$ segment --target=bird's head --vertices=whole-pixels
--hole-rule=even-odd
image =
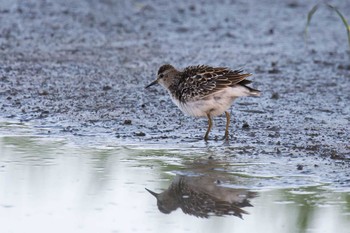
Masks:
[[[157,199],[157,204],[159,211],[165,214],[168,214],[177,209],[179,206],[177,199],[167,190],[161,193],[156,193],[146,188],[147,191],[153,196]]]
[[[160,67],[157,74],[157,79],[145,87],[147,88],[154,85],[158,83],[162,85],[163,87],[168,88],[172,83],[177,72],[178,72],[173,66],[169,64],[165,64]]]

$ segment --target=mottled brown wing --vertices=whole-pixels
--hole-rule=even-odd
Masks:
[[[217,67],[217,68],[206,66],[192,66],[187,68],[181,73],[178,96],[181,101],[185,101],[189,99],[197,98],[199,99],[216,92],[221,90],[226,87],[235,85],[241,82],[252,74],[242,73],[242,70],[231,70],[227,68],[223,67]],[[249,82],[247,79],[247,83]]]
[[[249,214],[238,206],[237,203],[231,203],[224,201],[218,199],[209,194],[196,189],[187,184],[184,178],[181,178],[174,189],[177,196],[178,202],[183,212],[187,214],[197,216],[195,217],[207,218],[211,215],[220,216],[229,215],[233,215],[242,218],[242,214]]]
[[[219,200],[205,193],[196,192],[192,192],[183,196],[182,201],[180,201],[180,207],[184,213],[195,216],[203,218],[207,218],[211,215],[219,216],[232,215],[237,217],[242,218],[242,214],[249,214],[238,206],[234,204],[224,201]]]

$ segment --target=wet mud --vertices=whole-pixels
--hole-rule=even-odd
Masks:
[[[123,142],[167,145],[193,143],[205,144],[202,140],[207,124],[206,119],[196,119],[184,115],[171,101],[165,90],[158,85],[146,90],[143,88],[154,79],[159,65],[170,63],[178,68],[199,64],[240,68],[252,73],[253,87],[262,91],[261,98],[242,98],[236,101],[231,109],[230,143],[238,154],[288,156],[310,156],[331,158],[347,164],[350,158],[350,78],[349,51],[345,30],[339,18],[328,9],[321,9],[315,15],[309,30],[310,36],[305,43],[303,32],[308,11],[317,1],[304,2],[300,1],[202,1],[171,2],[155,1],[48,1],[1,1],[0,8],[0,113],[1,118],[27,122],[47,130],[39,134],[63,136],[70,135],[82,136],[107,137]],[[221,145],[220,140],[224,133],[225,116],[215,118],[209,145]],[[346,1],[334,1],[344,14],[350,11],[350,4]],[[303,163],[296,169],[303,170]]]

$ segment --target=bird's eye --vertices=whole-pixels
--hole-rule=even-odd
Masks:
[[[164,74],[160,74],[159,77],[159,78],[163,78],[164,76]]]

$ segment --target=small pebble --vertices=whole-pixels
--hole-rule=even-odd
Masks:
[[[123,121],[125,122],[122,124],[127,125],[131,125],[132,123],[132,121],[128,119]]]
[[[105,87],[104,85],[102,89],[104,90],[102,91],[107,91],[112,89],[112,87],[107,85]]]
[[[136,131],[135,136],[144,136],[147,135],[143,132],[137,132]]]
[[[246,122],[244,122],[242,126],[243,129],[248,129],[250,127],[248,123]]]
[[[277,93],[273,93],[271,97],[271,99],[279,99],[279,94]]]

